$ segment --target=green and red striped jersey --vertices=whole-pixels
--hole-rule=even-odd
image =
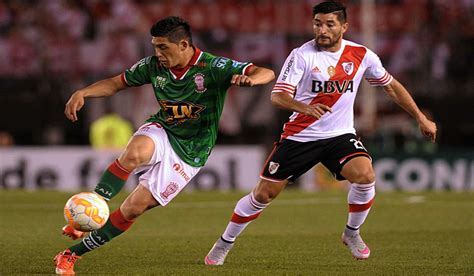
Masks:
[[[196,48],[195,53],[187,68],[177,71],[161,66],[157,57],[151,56],[142,59],[122,74],[123,81],[129,86],[139,86],[151,83],[160,108],[157,113],[150,117],[146,122],[157,122],[166,130],[170,143],[177,154],[187,163],[196,167],[203,166],[216,142],[218,129],[218,123],[222,112],[227,90],[231,85],[230,81],[234,74],[245,74],[251,63],[245,62],[239,62],[228,58],[215,56],[209,53],[201,51]]]

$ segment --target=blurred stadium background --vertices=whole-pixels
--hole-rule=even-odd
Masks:
[[[29,0],[2,0],[0,4],[0,138],[0,188],[27,187],[83,189],[94,184],[96,178],[107,162],[117,154],[89,149],[91,124],[109,112],[113,112],[131,123],[136,129],[157,107],[151,88],[147,86],[127,90],[108,100],[100,99],[89,100],[80,114],[80,121],[74,124],[67,121],[63,115],[64,104],[75,90],[100,79],[118,74],[144,56],[154,54],[150,44],[149,27],[160,18],[172,14],[184,16],[193,27],[195,44],[206,51],[272,68],[277,73],[291,49],[312,38],[311,25],[311,7],[318,1],[244,1],[184,0],[166,1],[124,0],[108,1],[86,0],[78,1],[56,0],[39,1]],[[438,123],[439,132],[438,143],[434,146],[419,135],[415,122],[380,90],[371,91],[365,86],[357,99],[356,120],[358,134],[375,158],[374,163],[379,176],[379,187],[386,189],[402,189],[420,190],[429,189],[474,190],[474,123],[471,118],[474,96],[473,58],[474,20],[474,5],[472,0],[359,0],[347,1],[350,28],[345,38],[368,45],[378,53],[387,69],[407,86],[422,109]],[[249,189],[257,179],[262,161],[273,142],[277,139],[289,113],[271,107],[269,99],[272,84],[256,88],[231,88],[221,123],[216,152],[196,187]],[[309,189],[338,186],[321,167],[297,184]],[[248,154],[236,154],[235,146],[243,146]]]
[[[227,266],[212,271],[202,265],[202,257],[224,228],[236,200],[256,183],[263,162],[289,114],[272,107],[269,100],[272,85],[255,88],[231,88],[221,122],[218,144],[206,166],[189,185],[190,192],[182,195],[167,209],[147,213],[137,226],[112,246],[99,249],[109,257],[104,265],[104,259],[86,256],[83,265],[77,268],[80,273],[155,273],[160,272],[176,275],[203,274],[249,275],[276,274],[396,274],[424,275],[441,274],[474,274],[472,245],[474,224],[474,122],[472,118],[474,98],[473,50],[474,40],[474,0],[346,0],[350,26],[346,38],[369,46],[378,53],[387,69],[408,88],[421,108],[438,123],[439,135],[435,146],[421,137],[414,121],[380,90],[361,89],[356,104],[356,129],[373,156],[379,191],[393,191],[377,195],[377,203],[365,228],[368,243],[374,245],[371,260],[365,263],[352,262],[343,247],[334,245],[339,238],[346,214],[345,193],[346,183],[336,182],[323,166],[314,168],[293,185],[298,189],[285,192],[243,236]],[[79,115],[80,121],[73,124],[63,116],[64,104],[75,90],[103,78],[118,74],[144,56],[154,54],[150,45],[149,26],[164,16],[179,15],[187,19],[193,27],[195,45],[206,51],[272,68],[277,74],[289,52],[311,38],[311,6],[320,1],[240,0],[107,0],[0,0],[0,238],[0,273],[52,273],[51,258],[62,248],[71,244],[66,238],[55,238],[63,224],[62,206],[72,192],[92,189],[106,165],[118,155],[120,148],[97,145],[90,139],[92,124],[111,112],[137,128],[157,107],[151,88],[147,86],[125,90],[111,99],[90,99]],[[121,194],[110,206],[116,208],[125,195]],[[126,189],[136,186],[136,179],[132,178]],[[146,255],[160,258],[141,258]]]

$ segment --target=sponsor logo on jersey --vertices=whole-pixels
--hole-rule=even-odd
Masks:
[[[188,120],[196,120],[200,117],[200,113],[205,109],[205,106],[188,102],[180,102],[164,100],[160,100],[159,103],[161,108],[167,115],[166,119],[166,123],[172,125],[179,125],[183,123]]]
[[[327,69],[327,71],[330,77],[333,77],[334,76],[336,72],[335,67],[331,65],[331,67],[330,65]]]
[[[312,87],[311,91],[315,93],[321,93],[319,92],[326,93],[340,93],[340,94],[348,92],[353,92],[353,80],[345,80],[341,81],[337,80],[330,80],[326,81],[312,80]]]
[[[174,165],[173,163],[173,168],[180,176],[184,178],[187,183],[190,179],[189,175],[183,170],[180,164],[176,163]]]
[[[168,199],[168,197],[172,194],[176,193],[179,187],[177,183],[173,182],[169,182],[171,183],[166,187],[165,191],[161,192],[160,194],[164,199]]]
[[[213,60],[213,63],[212,61],[211,66],[216,67],[221,69],[225,68],[226,65],[229,60],[228,58],[220,57],[218,58]]]
[[[290,57],[292,58],[289,60],[287,65],[285,69],[281,80],[283,81],[287,81],[286,80],[290,72],[292,66],[294,62],[294,57]]]
[[[268,169],[270,174],[275,174],[277,171],[280,165],[279,163],[276,163],[272,161],[270,161],[269,166],[269,168]]]
[[[240,66],[241,66],[245,63],[237,61],[233,60],[232,61],[232,67],[237,68]]]
[[[352,62],[344,62],[340,65],[343,67],[343,71],[348,75],[351,75],[353,73],[354,67],[354,63]]]
[[[203,93],[208,89],[204,86],[205,82],[204,74],[198,73],[194,75],[195,91],[198,93]]]

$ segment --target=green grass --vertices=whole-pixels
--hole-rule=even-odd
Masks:
[[[345,224],[347,207],[344,192],[305,193],[286,190],[256,221],[252,223],[238,240],[225,265],[221,267],[206,267],[203,263],[203,258],[225,227],[235,204],[242,194],[209,192],[182,194],[166,208],[156,208],[144,214],[130,230],[107,245],[86,255],[76,264],[76,272],[80,274],[217,275],[308,275],[345,274],[368,275],[380,274],[405,275],[474,274],[474,193],[379,193],[372,211],[362,233],[365,240],[371,247],[372,255],[368,261],[355,261],[340,241],[340,235]],[[70,193],[47,192],[0,191],[0,274],[49,274],[55,272],[52,259],[57,252],[74,243],[59,233],[63,225],[62,208]],[[114,210],[126,195],[122,194],[110,204]]]

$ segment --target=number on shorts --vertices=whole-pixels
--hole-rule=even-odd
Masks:
[[[354,139],[350,139],[350,143],[351,141],[354,145],[356,149],[361,149],[367,151],[363,145],[362,142],[353,138]]]

